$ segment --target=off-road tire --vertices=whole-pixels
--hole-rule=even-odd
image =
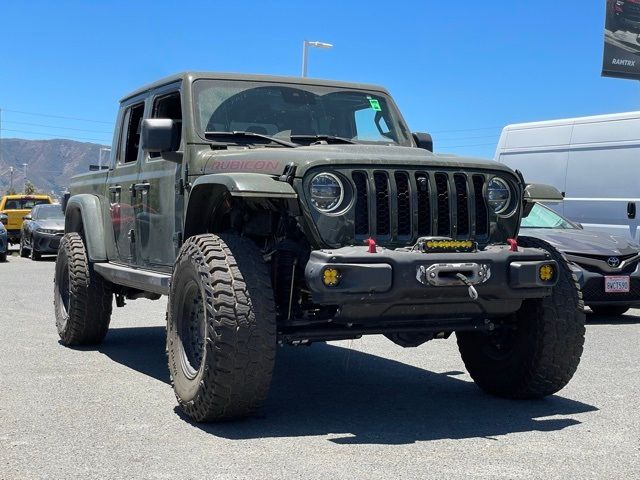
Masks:
[[[54,285],[54,303],[57,328],[62,344],[69,346],[86,345],[92,345],[100,343],[107,333],[112,311],[112,285],[95,272],[91,263],[88,258],[83,240],[78,233],[66,233],[61,240],[56,261]]]
[[[626,306],[606,306],[590,306],[590,308],[594,314],[604,316],[619,316],[624,314],[632,307]]]
[[[167,352],[171,381],[178,401],[187,416],[198,422],[231,420],[253,414],[266,399],[274,368],[276,344],[276,314],[269,270],[253,241],[233,235],[204,234],[189,238],[183,245],[176,260],[169,296],[167,319]]]
[[[585,332],[585,317],[582,296],[577,280],[564,256],[552,246],[541,240],[528,237],[518,237],[519,246],[545,249],[558,264],[558,282],[551,295],[542,299],[530,299],[524,301],[519,311],[507,322],[515,330],[499,329],[492,333],[474,332],[460,332],[456,334],[462,358],[469,373],[479,387],[491,394],[503,397],[524,399],[544,397],[555,393],[567,385],[577,369],[583,349]]]

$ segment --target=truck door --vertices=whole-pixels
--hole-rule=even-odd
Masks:
[[[182,169],[179,163],[164,160],[159,153],[143,152],[142,165],[136,186],[138,196],[136,222],[139,240],[137,247],[141,266],[147,266],[155,270],[171,271],[176,255],[182,228],[181,216],[176,215],[176,205],[181,205],[182,195],[178,188]],[[167,118],[182,123],[182,111],[180,83],[162,87],[154,92],[151,98],[150,118]]]
[[[640,146],[640,121],[637,117],[612,121],[608,120],[576,124],[572,136],[571,149],[567,171],[567,182],[565,202],[565,213],[567,217],[583,224],[585,228],[603,231],[623,236],[638,241],[640,237],[638,229],[640,216],[635,212],[640,205],[640,187],[638,181]]]
[[[640,208],[640,186],[638,182],[638,160],[640,153],[640,145],[628,145],[615,148],[599,146],[580,148],[571,151],[568,165],[565,204],[565,215],[572,220],[579,222],[586,228],[624,236],[636,241],[640,240],[639,227],[640,211],[636,212],[636,208]]]
[[[111,226],[113,230],[115,247],[115,258],[109,260],[125,264],[136,264],[135,251],[136,236],[135,227],[136,194],[135,186],[138,177],[141,153],[140,148],[140,132],[141,124],[144,114],[145,104],[143,99],[138,98],[123,106],[124,110],[119,127],[120,133],[119,141],[114,163],[111,168],[107,183],[107,195],[109,202]]]

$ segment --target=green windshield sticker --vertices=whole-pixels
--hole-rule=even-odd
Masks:
[[[375,111],[381,111],[381,108],[378,100],[377,99],[369,98],[369,102],[371,106],[371,108]]]

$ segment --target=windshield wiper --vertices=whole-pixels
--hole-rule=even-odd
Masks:
[[[358,142],[342,137],[322,134],[318,135],[308,134],[301,134],[299,135],[291,135],[290,138],[294,141],[298,140],[325,141],[328,143],[356,144]]]
[[[259,138],[263,139],[268,140],[277,144],[289,147],[296,147],[300,146],[292,142],[267,135],[257,133],[248,131],[206,131],[204,135],[208,137],[221,138]]]

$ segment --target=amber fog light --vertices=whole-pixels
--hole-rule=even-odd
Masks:
[[[549,264],[544,264],[540,267],[539,272],[539,276],[540,280],[545,281],[549,281],[553,279],[555,273],[553,265]]]
[[[338,285],[340,281],[341,277],[340,271],[335,268],[325,268],[322,273],[322,279],[325,286],[329,287],[333,287]]]

